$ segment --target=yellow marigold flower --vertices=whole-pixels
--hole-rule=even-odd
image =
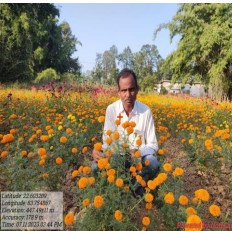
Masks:
[[[149,226],[150,224],[150,218],[146,216],[144,218],[143,216],[142,223],[144,226]]]
[[[196,198],[198,198],[198,199],[203,201],[206,202],[209,200],[210,196],[207,190],[203,189],[198,189],[200,190],[196,190],[194,193]]]
[[[86,207],[90,204],[90,202],[88,198],[87,198],[83,200],[82,203],[83,206]]]
[[[78,170],[74,170],[73,172],[72,170],[72,176],[73,178],[78,176],[79,172]]]
[[[193,139],[189,139],[188,142],[190,145],[194,143],[194,140]]]
[[[108,136],[105,140],[105,143],[109,145],[111,144],[113,140],[109,137]]]
[[[119,132],[117,131],[115,131],[112,135],[112,139],[114,140],[118,140],[120,136]]]
[[[123,216],[120,210],[116,210],[114,214],[114,216],[117,221],[121,221],[123,217]]]
[[[78,183],[78,187],[81,189],[82,189],[88,186],[88,182],[89,182],[87,177],[83,177],[79,179]]]
[[[111,131],[110,129],[106,131],[106,135],[110,136],[112,133],[112,129]]]
[[[94,150],[99,151],[103,150],[102,149],[102,143],[100,142],[96,143],[94,145]]]
[[[4,158],[6,158],[8,155],[8,151],[2,151],[1,153],[1,157]]]
[[[95,195],[94,202],[94,206],[97,208],[101,208],[103,206],[104,202],[104,198],[102,196],[98,195],[96,197]]]
[[[186,207],[186,212],[188,216],[192,215],[197,214],[197,212],[194,208],[190,207],[188,207],[187,209]]]
[[[206,141],[205,139],[205,146],[207,149],[207,150],[211,151],[213,148],[213,143],[211,139],[207,139]]]
[[[56,164],[60,165],[61,164],[63,163],[63,159],[61,157],[57,157],[56,160]]]
[[[117,178],[115,183],[117,187],[122,187],[124,183],[122,179],[121,178]]]
[[[105,116],[101,116],[99,117],[98,118],[98,122],[100,123],[104,123],[105,119]]]
[[[174,177],[183,175],[184,171],[182,168],[178,167],[176,168],[175,169],[173,173],[172,173]]]
[[[67,142],[67,138],[64,136],[63,135],[60,139],[60,143],[65,144]]]
[[[71,149],[71,152],[74,154],[78,152],[78,149],[74,147],[74,148]]]
[[[146,193],[144,198],[147,203],[148,201],[148,203],[153,201],[154,198],[152,194],[150,193]]]
[[[179,197],[179,203],[182,205],[187,205],[188,203],[188,198],[186,196],[182,195]]]
[[[164,199],[165,203],[169,204],[173,204],[174,202],[174,196],[172,192],[167,193],[164,197]]]
[[[86,154],[88,150],[87,147],[83,147],[82,149],[82,153],[85,154]]]
[[[64,221],[66,226],[72,226],[74,223],[74,216],[73,212],[70,212],[65,216]]]
[[[173,171],[172,170],[172,165],[170,163],[166,163],[163,165],[163,169],[167,172]]]
[[[94,177],[89,177],[88,180],[88,184],[91,185],[95,184],[96,181]]]
[[[203,229],[203,225],[202,221],[200,217],[196,215],[190,215],[187,219],[185,230],[186,231],[201,231]]]
[[[212,215],[215,217],[220,216],[221,212],[220,207],[214,204],[213,204],[209,207],[209,211],[211,214]]]

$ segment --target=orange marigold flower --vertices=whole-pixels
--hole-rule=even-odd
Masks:
[[[94,145],[94,150],[99,151],[103,150],[102,149],[102,143],[100,142],[96,143]]]
[[[164,154],[164,150],[163,149],[159,149],[158,152],[159,155],[163,155]]]
[[[138,150],[137,150],[134,155],[136,158],[140,158],[141,156],[141,152]]]
[[[88,180],[88,184],[91,185],[95,184],[96,181],[94,177],[89,177]]]
[[[22,157],[27,156],[27,152],[28,151],[24,150],[22,151],[21,152],[21,156],[24,156]]]
[[[172,170],[172,165],[170,163],[166,163],[163,165],[163,169],[167,172],[173,171]]]
[[[223,139],[225,139],[225,140],[230,138],[230,134],[226,133],[223,135]]]
[[[90,204],[90,202],[88,198],[87,198],[83,200],[82,203],[83,206],[86,207]]]
[[[73,212],[69,212],[65,217],[64,219],[65,225],[70,226],[72,226],[74,223],[74,216]]]
[[[41,159],[39,162],[39,165],[42,166],[45,164],[45,159]]]
[[[65,143],[67,142],[67,138],[64,136],[63,135],[60,139],[60,143],[66,144]]]
[[[187,209],[186,207],[186,212],[188,216],[192,215],[197,214],[196,210],[194,208],[190,207],[188,207]]]
[[[129,121],[125,121],[123,124],[122,122],[122,126],[125,130],[129,125]]]
[[[3,137],[1,141],[1,143],[13,142],[12,141],[14,140],[14,136],[13,135],[9,133],[10,134],[3,135]]]
[[[150,218],[146,216],[144,218],[143,216],[142,223],[144,226],[149,226],[150,224]]]
[[[123,216],[120,210],[116,210],[114,214],[114,216],[117,221],[121,221],[123,217]]]
[[[108,170],[107,171],[107,176],[111,175],[115,175],[116,171],[116,170],[112,168]]]
[[[136,144],[137,146],[141,146],[142,142],[142,140],[140,138],[136,140]]]
[[[199,231],[203,229],[203,225],[202,221],[200,217],[196,215],[190,215],[187,219],[185,231]],[[194,230],[193,228],[194,226]]]
[[[129,186],[124,186],[124,192],[127,192],[125,193],[129,192]]]
[[[158,185],[154,182],[156,181],[151,180],[150,179],[147,183],[148,188],[152,190],[154,190],[157,186]]]
[[[90,174],[92,170],[91,167],[87,166],[83,167],[83,173],[86,174]]]
[[[119,132],[117,131],[115,131],[112,135],[112,139],[114,140],[118,140],[120,136]]]
[[[48,178],[49,176],[49,174],[47,173],[43,173],[42,176],[44,179]]]
[[[130,134],[134,132],[134,131],[133,127],[129,126],[126,128],[127,133]]]
[[[131,166],[129,170],[129,171],[133,173],[134,172],[136,172],[136,170],[135,166]]]
[[[78,170],[74,170],[73,172],[72,170],[72,177],[74,177],[78,176],[79,172]]]
[[[108,136],[105,140],[105,143],[109,145],[111,144],[113,140],[109,137]]]
[[[211,214],[212,215],[215,217],[220,216],[221,212],[220,207],[214,204],[213,204],[209,207],[209,211]]]
[[[99,159],[97,164],[99,169],[106,169],[108,166],[108,158],[101,158],[103,159]]]
[[[165,203],[169,204],[173,204],[174,202],[174,196],[172,192],[167,193],[164,197],[164,199]]]
[[[98,122],[100,123],[104,123],[105,119],[105,116],[101,116],[99,117],[98,118]]]
[[[72,134],[72,132],[73,132],[71,128],[67,128],[66,131],[67,134]]]
[[[56,160],[56,164],[60,165],[61,164],[63,163],[63,159],[61,157],[57,157]]]
[[[186,196],[182,195],[179,197],[179,203],[182,205],[187,205],[188,203],[188,198]]]
[[[209,200],[210,196],[207,190],[203,189],[198,189],[200,190],[196,190],[194,193],[196,198],[205,202],[207,202]]]
[[[183,175],[184,171],[182,168],[178,167],[176,168],[175,169],[173,173],[172,173],[174,177]]]
[[[152,203],[146,203],[145,207],[146,207],[147,210],[151,210],[153,206]]]
[[[10,117],[10,119],[16,119],[17,117],[17,115],[16,114],[12,114]]]
[[[194,140],[193,139],[189,139],[188,142],[190,145],[194,143]]]
[[[136,123],[133,121],[129,121],[129,126],[134,127],[136,126]]]
[[[74,148],[71,149],[71,152],[74,154],[78,152],[78,149],[74,147]]]
[[[95,195],[94,202],[94,206],[97,208],[101,208],[103,206],[104,202],[104,198],[102,196],[98,195],[96,197]]]
[[[107,180],[109,183],[113,183],[115,179],[115,176],[113,175],[109,175],[107,179]]]
[[[116,179],[116,182],[115,183],[117,187],[122,187],[124,183],[122,179],[120,178]]]
[[[8,151],[2,151],[1,153],[1,157],[4,158],[6,158],[8,155]]]
[[[88,150],[87,147],[83,147],[82,149],[82,153],[85,154],[86,154]]]
[[[120,125],[121,121],[118,119],[115,120],[115,125],[118,125],[116,126]]]
[[[146,202],[152,202],[154,198],[152,194],[150,193],[146,193],[144,198]]]
[[[47,135],[41,135],[40,138],[41,141],[46,142],[49,138],[49,136]]]
[[[146,159],[144,164],[146,165],[144,166],[149,166],[150,164],[150,160]]]
[[[110,136],[112,134],[112,130],[108,129],[106,132],[106,135]]]
[[[89,182],[87,177],[83,177],[79,179],[78,183],[78,187],[81,189],[85,188],[86,186],[87,188],[88,182]]]
[[[205,139],[205,146],[207,149],[207,150],[211,151],[213,148],[213,143],[211,139],[207,139],[206,141]]]

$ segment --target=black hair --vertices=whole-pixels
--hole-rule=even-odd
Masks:
[[[135,83],[136,88],[139,89],[139,87],[137,81],[137,77],[134,71],[128,68],[123,68],[125,69],[121,70],[117,77],[117,82],[118,88],[119,90],[119,82],[120,78],[124,78],[130,76],[128,75],[132,75],[133,78]]]

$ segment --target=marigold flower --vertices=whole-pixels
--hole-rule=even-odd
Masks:
[[[211,214],[212,215],[215,217],[220,216],[221,212],[220,207],[214,204],[213,204],[209,207],[209,211]]]
[[[74,154],[78,152],[78,149],[74,147],[74,148],[71,149],[71,152]]]
[[[166,163],[163,165],[163,169],[167,172],[173,171],[172,170],[172,165],[170,163]]]
[[[64,219],[65,225],[70,226],[72,226],[74,223],[74,216],[73,212],[69,212],[65,217]]]
[[[113,183],[115,179],[115,176],[113,175],[109,175],[107,179],[107,180],[109,183]]]
[[[87,147],[83,147],[82,150],[83,155],[84,154],[87,153],[88,150]]]
[[[1,153],[1,157],[4,158],[6,158],[8,155],[8,151],[2,151]]]
[[[95,195],[94,202],[94,206],[97,208],[101,208],[103,206],[104,202],[104,198],[102,196],[98,195],[96,197]]]
[[[105,143],[109,145],[111,144],[113,140],[109,137],[108,136],[105,140]]]
[[[173,204],[174,202],[174,196],[172,192],[167,193],[164,197],[164,199],[165,203],[169,204]]]
[[[196,198],[205,202],[207,202],[209,200],[210,196],[207,190],[203,189],[198,189],[200,190],[196,190],[194,193]]]
[[[96,143],[94,145],[94,150],[99,151],[103,150],[102,149],[102,143],[100,142]]]
[[[128,148],[129,146],[130,145],[126,142],[125,142],[121,145],[125,148]]]
[[[150,224],[150,218],[146,216],[144,218],[143,216],[142,223],[144,226],[149,226]]]
[[[66,131],[67,134],[72,134],[72,132],[73,132],[71,128],[67,128]]]
[[[64,136],[63,135],[60,139],[60,143],[65,144],[67,142],[67,138]]]
[[[116,171],[116,170],[112,168],[108,170],[107,171],[107,176],[111,175],[115,175]]]
[[[118,125],[116,126],[120,125],[121,121],[118,119],[115,120],[115,125]]]
[[[99,169],[106,169],[108,165],[108,158],[101,158],[103,159],[99,159],[97,164]]]
[[[27,156],[27,152],[28,151],[25,150],[21,151],[21,156]]]
[[[151,210],[153,206],[152,203],[146,203],[145,207],[146,207],[147,210]]]
[[[45,159],[41,159],[39,162],[39,165],[42,166],[45,164]]]
[[[182,168],[178,167],[176,168],[175,169],[173,173],[172,173],[174,177],[183,175],[184,171]]]
[[[182,205],[187,205],[188,203],[188,198],[186,196],[182,195],[179,197],[179,203]]]
[[[142,140],[141,139],[137,139],[136,141],[136,145],[139,146],[141,146],[142,142]]]
[[[150,164],[150,160],[146,159],[144,164],[146,165],[144,166],[149,166]]]
[[[87,177],[83,177],[79,179],[78,183],[78,187],[81,189],[85,188],[86,186],[87,188],[88,182],[89,182]]]
[[[86,174],[90,174],[92,170],[91,167],[87,166],[83,167],[83,173]]]
[[[106,135],[110,136],[112,134],[112,130],[108,129],[106,132]]]
[[[12,142],[14,140],[14,136],[13,135],[9,133],[10,134],[3,135],[3,137],[1,141],[1,143],[5,144],[4,143]]]
[[[155,182],[156,181],[151,180],[150,179],[147,183],[148,188],[152,190],[154,190],[157,186]]]
[[[98,122],[100,123],[104,123],[105,119],[105,116],[101,116],[99,117],[98,118]]]
[[[94,177],[89,177],[88,180],[88,184],[91,185],[95,184],[96,181]]]
[[[154,198],[152,194],[150,193],[146,193],[144,198],[146,202],[152,202]]]
[[[49,176],[49,174],[47,173],[43,173],[42,176],[44,179],[48,178]]]
[[[187,219],[185,231],[199,231],[203,229],[203,225],[202,221],[200,217],[196,215],[190,215]],[[194,226],[194,230],[193,228]]]
[[[138,150],[137,150],[134,155],[136,158],[140,158],[141,156],[141,152]]]
[[[129,171],[133,173],[134,172],[136,172],[136,170],[135,166],[131,166],[129,170]]]
[[[63,159],[61,157],[57,157],[56,160],[56,164],[60,165],[61,164],[63,163]]]
[[[128,186],[124,186],[123,190],[125,191],[123,192],[127,192],[125,193],[129,192],[129,187]]]
[[[138,171],[142,170],[143,166],[141,162],[139,162],[136,166],[136,170]]]
[[[117,221],[121,221],[123,217],[123,216],[120,210],[116,210],[114,214],[114,216]]]
[[[134,127],[136,126],[136,123],[133,121],[129,121],[129,126]]]
[[[133,127],[129,126],[126,128],[127,133],[130,134],[134,132],[134,131]]]
[[[225,139],[225,140],[230,138],[230,134],[226,133],[223,135],[223,139]]]
[[[73,172],[72,170],[72,176],[73,178],[77,176],[78,176],[79,172],[78,170],[74,170]]]
[[[194,208],[190,207],[188,207],[187,209],[186,207],[186,212],[188,216],[192,215],[197,214],[197,212]]]
[[[115,183],[117,187],[122,187],[124,183],[122,179],[121,178],[117,178]]]
[[[118,140],[120,136],[120,135],[118,131],[114,131],[116,132],[113,132],[112,137],[113,140]]]
[[[189,139],[188,142],[190,145],[194,143],[194,140],[193,139]]]
[[[90,203],[89,199],[87,198],[83,200],[82,205],[85,207],[87,207]]]
[[[122,126],[125,130],[129,125],[129,121],[125,121],[123,124],[122,122]]]
[[[41,135],[40,138],[41,141],[46,142],[49,138],[49,136],[47,135]]]
[[[17,115],[16,114],[12,114],[10,117],[10,119],[16,119],[17,117]]]
[[[207,139],[206,141],[205,139],[205,146],[207,149],[207,150],[211,151],[213,148],[213,143],[211,139]]]
[[[158,152],[159,155],[163,155],[164,154],[164,150],[163,149],[159,149]]]

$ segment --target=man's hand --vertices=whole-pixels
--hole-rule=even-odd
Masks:
[[[98,162],[99,159],[103,158],[103,153],[100,151],[93,150],[92,154],[93,156],[94,161],[97,162]]]

